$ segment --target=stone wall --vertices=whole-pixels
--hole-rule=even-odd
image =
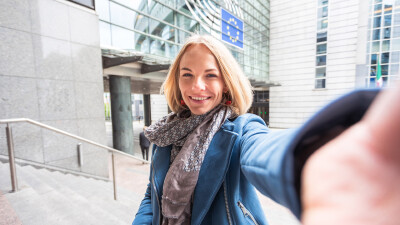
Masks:
[[[99,43],[99,22],[98,17],[94,11],[67,1],[59,0],[1,0],[0,8],[0,119],[21,118],[29,118],[102,144],[106,144],[105,132],[101,54]],[[80,141],[31,125],[23,123],[12,124],[16,157],[23,159],[106,177],[108,176],[108,153],[97,147],[83,143],[83,165],[79,167],[77,157],[77,145]],[[4,125],[0,126],[0,154],[7,155],[7,148]]]

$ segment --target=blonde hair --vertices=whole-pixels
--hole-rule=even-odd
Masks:
[[[248,79],[244,74],[239,65],[225,45],[216,39],[208,35],[196,35],[187,39],[185,43],[179,52],[170,68],[167,76],[161,88],[161,93],[165,94],[167,102],[171,110],[177,112],[185,108],[180,103],[182,98],[179,86],[179,67],[182,57],[189,46],[201,44],[207,47],[215,57],[223,78],[225,84],[228,90],[228,98],[232,103],[230,105],[237,114],[241,115],[247,112],[251,105],[253,100],[253,94],[251,85]],[[227,100],[223,98],[223,102]]]

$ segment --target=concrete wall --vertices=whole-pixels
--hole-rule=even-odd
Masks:
[[[61,0],[1,0],[0,7],[0,119],[21,118],[29,118],[102,144],[106,144],[104,116],[101,52],[99,45],[99,33],[98,16],[93,11],[69,2]],[[107,159],[107,153],[95,147],[83,143],[84,155],[84,163],[82,167],[77,166],[77,141],[32,125],[22,124],[13,124],[14,141],[16,156],[23,159],[76,170],[102,176],[108,176]],[[0,126],[0,154],[7,155],[7,149],[4,125]]]
[[[340,95],[356,87],[356,64],[363,64],[362,55],[365,60],[365,42],[357,44],[360,38],[366,37],[364,17],[360,17],[360,6],[363,1],[329,0],[327,61],[326,89],[314,89],[315,79],[316,39],[317,29],[317,0],[286,1],[278,0],[271,0],[270,73],[270,79],[275,82],[279,82],[281,86],[270,88],[270,126],[277,128],[287,128],[299,126],[323,105]],[[362,71],[362,66],[357,70]],[[365,10],[362,14],[367,14]]]

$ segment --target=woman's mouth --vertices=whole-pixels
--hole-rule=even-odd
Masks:
[[[198,102],[210,99],[212,97],[199,97],[189,96],[190,99]]]

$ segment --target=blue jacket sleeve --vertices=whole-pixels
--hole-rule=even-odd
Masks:
[[[361,119],[377,94],[379,90],[373,90],[360,90],[354,91],[334,101],[323,108],[308,120],[305,124],[298,128],[281,131],[269,132],[263,121],[259,118],[254,116],[250,117],[243,128],[243,132],[240,144],[241,152],[241,170],[248,180],[263,194],[267,196],[290,209],[298,219],[301,215],[301,200],[300,191],[301,171],[307,159],[313,152],[351,126],[361,120]]]
[[[149,183],[146,190],[145,196],[141,203],[138,211],[132,224],[133,225],[137,225],[152,224],[153,214],[151,204],[151,183]]]

